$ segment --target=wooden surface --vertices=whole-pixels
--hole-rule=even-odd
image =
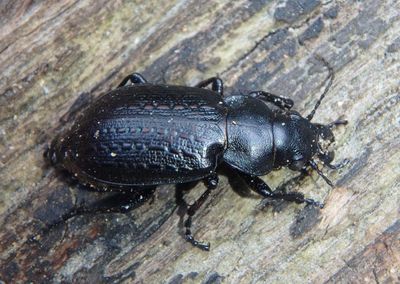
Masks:
[[[0,3],[0,225],[0,279],[6,283],[24,282],[159,283],[393,283],[400,281],[400,220],[399,216],[400,152],[400,60],[400,3],[394,0],[338,1],[299,0],[295,1],[74,1],[6,1]],[[326,81],[327,70],[315,58],[316,54],[323,57],[334,67],[336,78],[314,121],[327,123],[341,117],[348,119],[349,125],[336,131],[336,160],[350,158],[349,166],[337,172],[324,170],[336,185],[332,190],[315,174],[293,188],[327,204],[322,211],[293,204],[262,207],[260,198],[245,191],[233,190],[226,175],[222,175],[219,188],[194,219],[194,232],[197,237],[211,242],[211,252],[203,252],[182,240],[182,221],[175,203],[173,186],[161,186],[153,200],[126,214],[85,214],[61,221],[75,208],[83,203],[90,204],[106,195],[79,190],[79,186],[68,183],[51,168],[45,166],[42,156],[44,145],[70,125],[72,118],[66,113],[78,97],[83,101],[115,87],[125,75],[134,71],[142,73],[150,82],[189,85],[218,74],[225,82],[227,95],[261,89],[292,98],[298,111],[306,115],[312,108]],[[295,174],[285,170],[263,177],[274,188]],[[200,183],[186,198],[190,202],[205,189]],[[45,229],[58,222],[51,230]]]

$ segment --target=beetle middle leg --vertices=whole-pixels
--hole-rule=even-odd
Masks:
[[[249,96],[260,99],[267,102],[271,103],[280,108],[284,110],[289,110],[293,107],[294,103],[293,100],[275,95],[267,92],[261,91],[255,91],[249,93]]]
[[[202,81],[195,85],[195,87],[199,88],[203,88],[211,84],[212,84],[212,90],[215,91],[222,96],[223,94],[223,82],[220,78],[216,77],[212,77]]]
[[[137,73],[133,73],[124,78],[122,81],[118,86],[118,88],[121,87],[126,86],[129,81],[133,84],[142,84],[147,83],[147,81],[141,74]]]
[[[200,242],[194,239],[191,230],[192,221],[192,217],[197,211],[204,203],[210,195],[211,191],[217,187],[218,183],[218,178],[217,174],[214,173],[205,179],[204,181],[207,187],[207,190],[191,205],[187,211],[188,218],[186,219],[185,224],[186,231],[185,234],[185,239],[193,245],[203,250],[208,251],[209,251],[210,247],[209,243]]]
[[[304,203],[322,208],[323,208],[323,204],[319,202],[312,200],[314,199],[305,198],[304,195],[298,192],[282,192],[272,191],[270,187],[259,177],[246,174],[239,172],[238,173],[248,185],[251,189],[262,196],[266,198],[277,199],[293,202],[299,203]]]

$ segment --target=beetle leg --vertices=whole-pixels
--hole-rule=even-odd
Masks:
[[[276,193],[278,192],[285,193],[289,190],[295,186],[300,184],[305,178],[309,176],[309,172],[304,168],[300,170],[300,174],[286,181],[277,187],[274,191]],[[274,212],[279,212],[282,210],[282,206],[284,202],[284,200],[276,200],[264,199],[260,204],[260,209],[262,209],[272,204]]]
[[[218,77],[212,77],[203,81],[202,81],[195,85],[195,87],[199,88],[203,88],[209,85],[210,84],[212,84],[212,90],[215,91],[222,96],[223,94],[223,81]]]
[[[117,192],[117,193],[106,198],[86,205],[86,201],[77,199],[77,203],[81,203],[76,205],[69,210],[52,223],[48,224],[44,228],[40,229],[40,231],[37,235],[46,235],[54,229],[62,224],[64,224],[69,220],[73,218],[78,216],[90,214],[107,213],[125,213],[136,208],[137,208],[152,197],[156,188],[150,187],[145,190],[132,192],[135,194],[129,193]]]
[[[261,91],[255,91],[249,93],[249,96],[260,99],[267,102],[271,103],[280,108],[284,110],[289,110],[293,107],[294,103],[293,100],[275,95],[267,92]]]
[[[318,167],[317,163],[315,161],[311,160],[310,159],[309,165],[310,163],[311,168],[315,170],[318,174],[320,176],[324,179],[326,183],[332,187],[334,187],[333,183],[326,177]]]
[[[204,203],[210,195],[211,191],[217,187],[218,183],[218,177],[215,173],[205,179],[204,181],[207,187],[207,190],[191,205],[187,211],[188,218],[186,219],[185,224],[186,231],[185,234],[185,239],[189,242],[194,246],[206,251],[209,251],[210,247],[210,243],[198,242],[200,241],[195,240],[192,234],[191,229],[192,221],[192,217],[197,211]]]
[[[147,81],[141,74],[137,73],[133,73],[124,78],[122,81],[118,86],[118,88],[121,87],[126,86],[129,80],[132,84],[142,84],[147,83]]]
[[[138,191],[134,194],[121,192],[102,200],[95,202],[92,206],[92,208],[81,208],[80,212],[84,214],[91,213],[126,213],[138,207],[151,198],[154,197],[154,193],[156,188],[155,186],[142,191]]]
[[[279,199],[292,202],[300,203],[304,203],[322,208],[323,208],[323,204],[313,200],[314,199],[305,198],[303,194],[298,192],[280,192],[272,191],[270,187],[261,179],[259,177],[246,174],[239,172],[238,173],[244,180],[249,186],[252,190],[266,198]]]

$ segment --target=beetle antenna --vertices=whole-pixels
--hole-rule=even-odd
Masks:
[[[332,187],[334,187],[333,183],[326,177],[318,167],[315,161],[311,160],[309,163],[310,165],[318,174],[320,176],[324,179],[326,183]]]
[[[305,118],[310,121],[311,121],[315,114],[322,101],[329,90],[333,82],[334,78],[334,74],[333,69],[327,61],[322,57],[318,55],[316,55],[316,58],[323,62],[324,64],[327,68],[329,72],[329,73],[328,77],[329,81],[324,91],[318,100],[310,114]]]

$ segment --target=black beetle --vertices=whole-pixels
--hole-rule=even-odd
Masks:
[[[76,121],[69,131],[53,140],[44,154],[51,164],[71,172],[81,182],[101,191],[117,190],[122,191],[132,191],[136,188],[168,184],[178,184],[201,180],[205,182],[207,189],[196,202],[187,209],[188,218],[185,223],[186,230],[185,237],[193,245],[205,250],[209,250],[209,244],[195,241],[190,230],[192,217],[218,183],[216,171],[218,165],[225,163],[244,179],[251,189],[264,197],[279,199],[318,206],[322,208],[323,205],[296,192],[273,192],[267,184],[258,177],[282,167],[304,172],[307,167],[314,169],[331,185],[333,185],[318,168],[314,159],[318,158],[324,165],[334,169],[344,164],[332,165],[333,153],[326,148],[334,139],[331,128],[347,121],[339,120],[327,125],[318,124],[310,122],[332,82],[334,74],[329,66],[330,81],[311,113],[305,118],[295,111],[290,110],[294,104],[292,100],[261,91],[253,92],[247,95],[238,95],[223,97],[223,82],[217,76],[201,82],[194,87],[149,84],[140,74],[135,73],[126,77],[116,89],[100,97],[90,105]],[[267,103],[275,105],[274,109],[270,108]],[[204,88],[211,85],[211,90]]]

